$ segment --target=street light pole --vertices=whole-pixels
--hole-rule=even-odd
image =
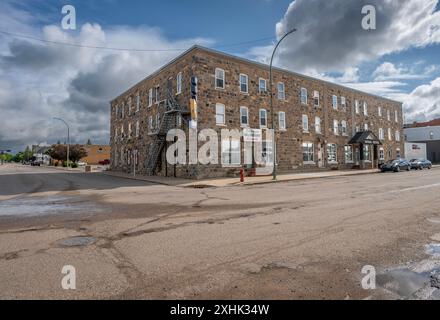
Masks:
[[[277,160],[276,143],[275,120],[274,108],[273,103],[273,62],[276,51],[283,40],[289,35],[297,31],[297,29],[293,29],[288,32],[279,40],[274,49],[272,55],[270,63],[270,97],[271,117],[272,121],[273,139],[272,147],[273,159],[273,180],[277,180],[277,171],[276,164]]]
[[[70,156],[69,152],[70,142],[70,128],[66,121],[61,118],[54,117],[53,119],[56,120],[63,122],[66,125],[67,129],[67,168],[69,168],[70,162]]]

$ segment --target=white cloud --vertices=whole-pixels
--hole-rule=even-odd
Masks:
[[[412,92],[406,96],[404,107],[407,119],[406,118],[407,122],[420,121],[426,121],[431,120],[435,118],[440,118],[440,77],[438,77],[429,84],[422,85],[418,87]]]
[[[438,66],[433,65],[425,67],[421,69],[410,68],[402,66],[397,66],[392,63],[388,62],[384,62],[374,71],[373,76],[376,81],[393,80],[401,80],[422,79],[426,78],[438,71]],[[414,67],[420,67],[421,64],[419,64]]]

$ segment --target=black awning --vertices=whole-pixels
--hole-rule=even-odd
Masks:
[[[352,138],[348,144],[354,145],[355,144],[377,145],[382,145],[381,141],[380,141],[374,133],[370,131],[362,131],[364,132],[359,132]]]

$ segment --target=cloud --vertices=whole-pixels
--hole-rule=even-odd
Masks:
[[[410,0],[406,1],[384,0],[363,0],[357,1],[335,0],[330,1],[314,0],[295,0],[290,5],[282,20],[277,24],[276,29],[278,39],[293,27],[299,30],[286,38],[278,52],[278,64],[293,70],[301,72],[307,72],[311,70],[319,73],[332,72],[339,72],[347,68],[357,66],[362,62],[371,61],[388,54],[399,52],[414,47],[422,47],[440,42],[440,12],[435,12],[438,0]],[[375,5],[377,14],[377,29],[368,31],[364,30],[361,25],[363,16],[361,12],[364,5]],[[258,60],[267,60],[267,53],[271,47],[260,47],[251,49],[250,55],[254,55]]]
[[[406,96],[404,107],[405,112],[407,117],[407,122],[420,121],[426,121],[431,120],[436,118],[440,118],[440,77],[438,77],[429,84],[422,85],[418,87],[412,92]]]
[[[384,62],[374,71],[373,75],[376,81],[391,80],[400,80],[423,79],[428,77],[438,70],[438,66],[433,65],[426,67],[421,70],[410,69],[406,67],[402,66],[397,66],[392,63],[388,62]]]
[[[15,39],[0,36],[6,45],[4,50],[0,52],[0,107],[3,119],[7,119],[0,128],[0,143],[2,147],[20,149],[25,145],[49,141],[65,140],[65,129],[63,125],[51,119],[56,116],[64,118],[71,126],[72,142],[83,143],[89,138],[96,143],[109,143],[109,101],[179,54],[179,51],[153,52],[118,51],[81,48],[43,43],[31,40]],[[122,48],[163,49],[188,48],[195,43],[206,45],[213,43],[207,39],[185,39],[178,41],[171,41],[162,35],[159,29],[146,26],[137,27],[115,26],[105,30],[98,24],[85,23],[78,31],[73,33],[67,32],[54,25],[50,25],[31,31],[24,26],[18,28],[36,37],[40,37],[46,40],[94,46],[101,46]],[[26,13],[15,9],[13,16],[25,17]],[[0,12],[0,22],[4,14]],[[14,21],[15,25],[19,26],[20,22]]]

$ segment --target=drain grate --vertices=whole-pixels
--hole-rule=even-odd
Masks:
[[[76,237],[73,237],[59,240],[57,243],[58,245],[66,247],[76,247],[87,246],[94,243],[96,240],[94,237],[80,236]]]

